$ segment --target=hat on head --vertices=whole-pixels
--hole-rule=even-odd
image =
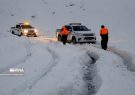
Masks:
[[[104,28],[106,26],[102,25],[101,24],[101,28]]]

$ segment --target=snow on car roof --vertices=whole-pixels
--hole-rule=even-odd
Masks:
[[[73,26],[74,24],[74,26],[79,25],[83,25],[80,23],[72,23],[68,24]]]

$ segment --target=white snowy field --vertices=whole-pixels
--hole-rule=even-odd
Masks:
[[[49,0],[0,0],[0,95],[66,95],[135,95],[135,50],[135,36],[134,28],[135,22],[135,10],[134,0],[68,0]],[[81,45],[80,44],[74,45],[70,44],[64,45],[56,40],[55,35],[55,29],[62,27],[62,25],[70,23],[71,22],[80,22],[92,29],[92,31],[96,33],[98,41],[96,45],[87,44]],[[40,30],[41,36],[35,38],[19,37],[8,32],[11,27],[18,23],[25,21],[25,20],[30,21],[31,24]],[[100,47],[100,37],[98,33],[101,24],[103,24],[108,27],[109,31],[109,46],[107,51],[102,50]],[[10,73],[9,70],[11,68],[24,68],[24,75],[3,75]]]
[[[96,48],[92,45],[69,45],[71,44],[64,45],[61,43],[45,38],[47,37],[29,38],[23,37],[19,37],[12,35],[8,35],[0,40],[4,42],[10,44],[3,44],[1,47],[1,56],[0,60],[2,60],[1,63],[0,73],[5,74],[9,73],[9,68],[24,68],[24,76],[0,76],[0,94],[3,95],[38,95],[36,94],[43,95],[87,95],[91,94],[102,95],[100,94],[109,95],[134,95],[135,81],[135,73],[126,67],[131,66],[124,65],[123,60],[121,57],[111,51],[112,49],[109,51],[102,50],[96,46]],[[97,61],[93,64],[91,57]],[[9,43],[7,39],[11,41]]]

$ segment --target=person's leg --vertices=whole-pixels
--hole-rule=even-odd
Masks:
[[[100,36],[102,37],[101,44],[102,49],[105,49],[105,36],[104,35]]]
[[[65,45],[67,42],[67,35],[65,35]]]
[[[104,41],[104,50],[108,49],[107,48],[107,41]]]
[[[108,35],[109,34],[105,35],[105,51],[107,49],[108,39]]]
[[[107,46],[106,50],[108,47],[108,40],[109,38],[107,33],[106,44],[106,48]]]
[[[66,44],[65,37],[63,42],[64,46]]]
[[[62,39],[61,40],[64,45],[64,35],[62,35]]]
[[[67,36],[63,35],[63,43],[65,46],[66,42],[66,37]]]
[[[106,50],[106,42],[107,41],[103,40],[103,49]]]
[[[104,48],[103,44],[104,44],[103,40],[101,40],[101,48],[103,49]]]

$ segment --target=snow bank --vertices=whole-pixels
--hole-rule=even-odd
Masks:
[[[3,38],[7,46],[2,46],[4,47],[0,49],[3,51],[3,54],[8,54],[6,53],[8,52],[2,50],[3,49],[7,48],[7,51],[12,54],[12,56],[9,63],[5,60],[3,59],[4,64],[7,63],[9,64],[2,67],[1,68],[3,71],[7,73],[8,69],[12,67],[19,68],[24,68],[24,76],[1,76],[0,83],[0,94],[11,95],[11,94],[16,95],[38,95],[36,94],[45,95],[43,94],[50,95],[79,95],[87,95],[88,93],[88,89],[87,84],[85,79],[84,81],[84,73],[87,74],[88,69],[92,67],[87,68],[89,67],[88,66],[91,62],[92,61],[88,55],[86,51],[82,51],[78,48],[77,50],[76,46],[68,45],[68,43],[65,47],[62,43],[52,43],[52,44],[45,41],[41,42],[40,43],[40,37],[38,42],[36,38],[26,38],[24,37],[20,38],[16,36],[15,35],[13,40],[12,37],[7,37],[8,40],[13,41],[9,44],[8,45],[9,42],[5,39],[7,38]],[[24,55],[25,58],[20,58],[22,57],[15,54],[20,54]],[[10,52],[11,48],[14,53]],[[11,63],[12,60],[13,62],[15,57],[15,62]],[[19,48],[23,50],[22,51],[18,49],[15,48]],[[18,60],[23,60],[21,61],[16,61]],[[9,85],[6,84],[11,84]]]
[[[25,62],[25,58],[26,58],[28,53],[27,52],[27,48],[28,42],[27,38],[20,38],[16,36],[11,37],[7,35],[7,36],[0,37],[0,45],[1,43],[0,50],[0,62],[1,64],[0,68],[0,72],[4,72],[5,69],[9,69],[7,68],[15,65],[18,64],[21,64],[24,60]]]
[[[120,49],[113,47],[109,47],[109,50],[115,53],[120,56],[123,60],[123,62],[127,67],[128,70],[132,72],[135,72],[135,61],[134,57],[135,57],[134,53],[131,53],[127,50],[126,52],[124,49]]]
[[[23,93],[20,95],[38,95],[36,94],[45,95],[81,95],[87,95],[87,88],[84,80],[83,79],[83,72],[82,67],[86,66],[83,64],[87,64],[91,62],[90,58],[89,57],[86,53],[87,52],[81,51],[75,47],[71,45],[64,46],[60,43],[56,43],[54,44],[49,44],[46,46],[45,47],[52,55],[53,59],[52,60],[53,63],[53,60],[57,60],[55,62],[55,66],[54,64],[53,69],[49,70],[49,72],[36,84],[30,89],[28,89]]]
[[[125,65],[123,65],[123,63],[122,59],[118,56],[110,52],[99,49],[89,46],[85,46],[91,55],[93,55],[93,54],[97,56],[97,54],[99,58],[96,62],[97,69],[98,75],[99,75],[101,79],[101,83],[100,87],[97,92],[96,95],[134,95],[135,92],[134,91],[135,85],[134,80],[135,82],[135,78],[133,73],[129,71]],[[97,81],[96,82],[97,84]]]

